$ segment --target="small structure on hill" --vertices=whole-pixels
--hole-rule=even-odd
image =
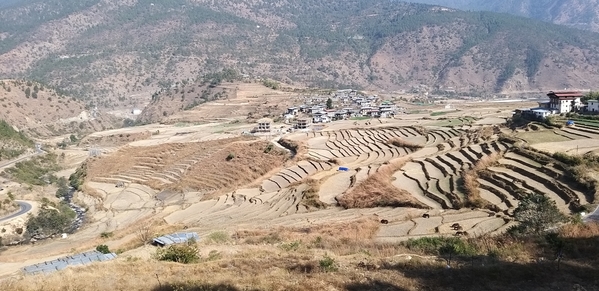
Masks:
[[[22,269],[25,274],[35,275],[36,274],[45,274],[53,272],[67,268],[69,266],[82,265],[86,265],[95,262],[99,262],[111,260],[116,258],[118,256],[114,253],[104,254],[98,251],[92,251],[83,253],[60,258],[50,261],[28,266]]]
[[[168,245],[175,244],[185,243],[192,239],[197,240],[195,241],[199,240],[199,236],[196,232],[193,232],[189,233],[176,233],[168,235],[166,235],[156,238],[154,238],[152,243],[155,245],[164,247]]]
[[[257,132],[270,132],[271,130],[271,125],[273,121],[272,119],[267,118],[263,118],[259,120],[258,119],[258,123]]]

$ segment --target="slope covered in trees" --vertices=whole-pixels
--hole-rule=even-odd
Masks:
[[[454,87],[463,92],[488,92],[573,87],[586,88],[598,82],[599,42],[595,34],[532,20],[487,12],[460,12],[425,5],[383,0],[317,1],[286,0],[282,1],[229,1],[183,0],[122,2],[118,1],[32,1],[0,10],[0,77],[22,76],[40,80],[69,91],[73,95],[97,99],[100,106],[123,103],[134,96],[149,96],[161,88],[166,89],[177,81],[188,80],[229,67],[235,68],[243,74],[266,77],[287,82],[328,87],[342,87],[404,89],[423,84],[433,87]],[[59,37],[51,31],[62,31]]]
[[[464,10],[487,11],[506,13],[540,20],[574,27],[599,32],[599,3],[594,0],[487,0],[483,1],[477,0],[413,0],[412,2],[445,6]]]

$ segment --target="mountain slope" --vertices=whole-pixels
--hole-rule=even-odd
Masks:
[[[464,10],[487,11],[506,13],[522,16],[569,26],[599,32],[599,1],[595,0],[487,0],[483,1],[479,0],[412,0],[411,2],[445,6]]]
[[[226,68],[234,68],[245,74],[268,77],[286,82],[328,87],[406,89],[423,84],[433,88],[456,87],[462,92],[489,92],[554,89],[567,87],[588,88],[599,82],[599,41],[596,34],[502,14],[454,11],[426,5],[380,0],[320,1],[312,0],[216,1],[200,0],[139,1],[93,0],[54,0],[46,1],[32,0],[23,5],[0,11],[0,76],[23,76],[43,81],[64,89],[74,95],[94,99],[100,107],[119,106],[133,99],[147,101],[159,88],[168,89],[176,81],[189,80]]]
[[[0,80],[0,119],[5,121],[20,132],[25,133],[29,136],[42,137],[81,133],[91,130],[100,130],[104,128],[114,128],[117,119],[106,114],[97,114],[95,119],[92,115],[92,110],[87,110],[83,102],[72,97],[68,97],[42,84],[33,81],[15,80]]]

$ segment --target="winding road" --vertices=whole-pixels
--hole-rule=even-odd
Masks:
[[[0,217],[0,222],[1,222],[12,219],[19,216],[24,214],[28,212],[32,209],[32,205],[26,202],[22,201],[16,201],[17,205],[18,203],[20,207],[20,211],[17,212],[5,217],[1,218]]]

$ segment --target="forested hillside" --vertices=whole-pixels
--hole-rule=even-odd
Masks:
[[[595,0],[411,0],[410,2],[439,5],[465,10],[486,11],[508,13],[516,15],[569,26],[599,32],[599,1]]]
[[[21,77],[39,80],[63,89],[72,95],[94,100],[102,107],[110,107],[141,99],[149,100],[154,91],[169,89],[176,81],[189,80],[227,68],[233,68],[243,74],[272,78],[290,83],[327,87],[379,88],[393,90],[425,85],[431,89],[453,87],[462,92],[481,93],[563,88],[588,88],[599,82],[599,39],[596,34],[567,28],[538,21],[487,12],[460,12],[419,4],[380,0],[318,1],[314,0],[214,1],[203,0],[127,1],[105,0],[30,0],[0,11],[0,77]]]

